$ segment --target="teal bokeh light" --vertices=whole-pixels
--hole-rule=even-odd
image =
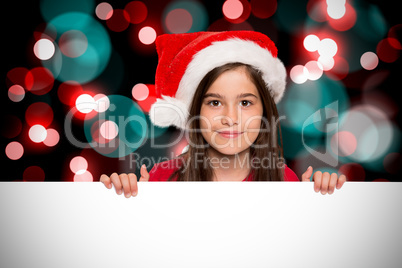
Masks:
[[[90,119],[86,119],[84,123],[84,129],[87,140],[91,147],[101,154],[110,158],[124,157],[135,151],[145,143],[148,133],[148,126],[146,118],[140,107],[132,99],[119,95],[112,95],[108,96],[110,103],[108,110]],[[101,136],[103,134],[99,131],[101,124],[106,121],[112,121],[118,126],[118,133],[117,137],[110,141],[104,142]]]
[[[71,12],[77,12],[89,14],[93,14],[95,7],[95,0],[70,0],[66,1],[44,0],[40,0],[40,10],[44,20],[48,22],[54,18],[64,13]]]
[[[365,169],[380,172],[385,172],[384,165],[384,157],[390,153],[399,151],[401,147],[401,131],[395,124],[395,123],[386,118],[381,119],[373,117],[373,114],[350,110],[344,112],[339,115],[339,131],[348,131],[354,135],[357,143],[356,148],[347,155],[342,155],[342,147],[336,148],[340,152],[334,151],[334,138],[332,134],[327,140],[327,148],[331,148],[329,151],[333,157],[336,157],[342,163],[360,163]],[[344,140],[340,140],[339,143],[342,143],[347,146],[348,142]]]
[[[152,123],[149,117],[149,115],[146,115],[146,120],[149,127],[148,132],[148,136],[146,136],[150,139],[153,139],[163,135],[169,128],[169,127],[162,128],[157,126],[153,124]]]
[[[274,16],[278,26],[283,30],[289,33],[298,33],[304,22],[307,16],[306,7],[306,2],[298,0],[288,0],[286,1],[278,1],[277,11]]]
[[[167,5],[163,13],[162,18],[162,23],[165,32],[170,33],[165,24],[166,17],[169,12],[175,9],[183,9],[187,11],[191,14],[192,18],[192,23],[191,28],[186,32],[192,32],[205,31],[208,26],[208,13],[205,8],[201,3],[194,1],[174,1]]]
[[[279,114],[286,117],[281,122],[282,126],[289,128],[306,136],[317,137],[323,136],[328,131],[327,126],[329,118],[337,117],[337,114],[349,108],[349,100],[345,88],[341,82],[332,80],[323,75],[318,81],[308,81],[302,84],[291,84],[288,88],[284,98],[278,105]]]
[[[109,61],[111,53],[111,44],[109,36],[103,26],[92,17],[85,13],[73,12],[64,13],[56,17],[49,22],[48,29],[56,29],[58,38],[54,41],[59,42],[61,37],[64,33],[72,31],[81,33],[87,43],[86,48],[78,57],[72,57],[67,55],[61,51],[57,46],[55,54],[51,59],[41,62],[43,66],[49,69],[58,80],[63,82],[71,80],[81,83],[86,83],[94,79],[102,73],[106,67]],[[62,45],[67,46],[77,44],[76,40],[63,40],[67,42]],[[70,51],[74,51],[75,47],[71,47]]]
[[[353,29],[353,32],[361,37],[365,40],[377,43],[385,36],[388,30],[388,26],[386,20],[383,15],[380,9],[377,5],[369,4],[365,1],[354,1],[353,5],[356,10],[357,16],[357,20],[355,25]]]

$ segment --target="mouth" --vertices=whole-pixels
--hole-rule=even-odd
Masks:
[[[218,131],[218,134],[223,137],[226,138],[236,138],[240,136],[240,135],[244,133],[245,132],[238,132],[222,131],[223,132]]]

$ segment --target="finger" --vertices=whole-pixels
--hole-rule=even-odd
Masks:
[[[302,175],[302,181],[305,182],[305,181],[310,182],[310,179],[313,173],[313,168],[310,166],[309,166],[306,171],[306,173],[305,171]]]
[[[136,196],[138,192],[137,178],[135,174],[131,173],[129,173],[128,176],[130,184],[131,191],[131,195],[134,196]]]
[[[150,176],[148,172],[147,171],[145,164],[144,163],[141,167],[140,174],[141,172],[141,176],[139,181],[149,181]]]
[[[322,176],[321,189],[321,194],[324,195],[328,192],[328,188],[330,179],[330,173],[328,172],[324,172]]]
[[[338,175],[336,173],[332,173],[330,176],[330,179],[328,189],[328,194],[333,194],[336,185],[338,180]]]
[[[117,195],[118,194],[119,196],[122,192],[122,183],[121,185],[120,179],[117,173],[113,173],[110,177],[111,180],[113,185],[114,185]]]
[[[318,193],[319,192],[321,188],[322,178],[322,172],[320,171],[316,171],[318,172],[315,172],[313,177],[314,183],[314,191]]]
[[[128,198],[131,196],[131,190],[129,179],[126,173],[121,173],[119,177],[123,187],[125,197]]]
[[[100,178],[100,182],[101,182],[109,189],[113,188],[112,187],[111,181],[110,177],[104,174],[102,174]]]
[[[346,176],[342,174],[338,179],[338,181],[336,185],[336,189],[340,189],[347,180]]]

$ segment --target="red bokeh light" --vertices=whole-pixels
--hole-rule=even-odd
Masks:
[[[12,160],[17,160],[21,158],[24,152],[24,149],[20,142],[13,141],[8,144],[5,149],[5,152],[8,158]]]
[[[142,100],[134,99],[143,111],[149,113],[150,108],[152,104],[156,102],[155,86],[150,84],[146,84],[146,85],[148,89],[148,97]]]
[[[142,101],[146,99],[149,95],[149,89],[146,84],[138,83],[133,87],[131,92],[133,97],[136,101]]]
[[[77,82],[73,81],[66,81],[59,86],[58,91],[58,95],[59,99],[62,103],[70,106],[74,106],[75,105],[75,101],[79,95],[83,94],[83,89],[81,85]]]
[[[77,156],[70,160],[70,165],[69,165],[72,172],[76,174],[82,174],[86,171],[88,167],[88,163],[86,159],[84,157],[80,156]]]
[[[27,90],[34,94],[39,95],[43,95],[47,93],[52,89],[54,82],[54,78],[52,73],[47,69],[43,67],[37,67],[35,68],[34,68],[28,72],[25,78],[25,83],[27,87]]]
[[[397,152],[391,152],[385,156],[383,161],[384,167],[384,169],[388,172],[392,174],[400,174],[401,169],[402,157],[401,153]]]
[[[334,67],[330,70],[326,72],[327,76],[333,80],[341,80],[345,78],[348,75],[349,71],[349,64],[343,57],[337,56],[334,57],[334,63],[335,61]]]
[[[101,124],[99,130],[99,132],[104,139],[109,140],[113,140],[118,134],[119,130],[118,125],[114,122],[110,120],[107,120]]]
[[[27,89],[26,80],[27,75],[32,75],[28,69],[23,67],[17,67],[12,69],[7,73],[6,80],[7,87],[10,87],[16,84],[21,86]],[[31,77],[29,80],[32,79]]]
[[[340,156],[345,157],[343,156],[348,156],[352,154],[356,151],[357,145],[357,140],[355,136],[352,132],[346,131],[341,131],[334,134],[331,140],[331,147],[334,153],[336,153]]]
[[[56,129],[47,129],[47,135],[44,141],[43,142],[46,146],[51,147],[55,146],[59,141],[60,140],[60,136]]]
[[[322,0],[309,0],[308,4],[307,5],[307,12],[310,17],[311,18],[316,21],[319,22],[325,22],[327,19],[327,5],[326,1]]]
[[[359,164],[357,163],[350,163],[342,165],[339,169],[339,173],[344,174],[347,178],[348,181],[365,181],[365,176],[366,176],[364,168]]]
[[[271,17],[276,11],[277,7],[277,0],[251,0],[250,3],[251,9],[251,13],[252,11],[253,15],[259,18],[264,19]]]
[[[93,176],[90,172],[86,170],[85,172],[81,174],[77,174],[77,172],[74,176],[73,181],[76,182],[92,182],[93,180]]]
[[[52,41],[56,40],[57,36],[57,30],[55,26],[44,22],[37,25],[33,33],[34,40],[37,41],[43,38],[46,38]]]
[[[378,56],[380,60],[387,63],[391,63],[395,61],[399,58],[400,54],[400,51],[390,44],[394,43],[393,39],[389,38],[385,38],[378,43],[376,50]]]
[[[9,88],[8,93],[9,99],[14,102],[19,102],[23,99],[25,95],[25,91],[23,87],[19,85],[14,85]]]
[[[23,173],[23,181],[29,182],[30,181],[37,181],[37,182],[46,180],[45,179],[45,173],[43,169],[38,166],[31,166],[27,168],[26,168],[24,172]]]
[[[114,9],[113,11],[113,15],[106,21],[106,25],[107,25],[109,29],[115,32],[121,32],[127,29],[130,23],[130,16],[128,12],[122,9]]]
[[[146,6],[143,2],[139,1],[131,1],[126,5],[124,9],[128,14],[130,19],[130,23],[134,24],[138,24],[142,22],[146,19],[148,12],[148,10]]]
[[[174,9],[169,12],[166,16],[165,21],[166,28],[168,29],[170,33],[183,33],[187,32],[191,29],[193,22],[192,14],[185,9],[179,9],[181,8],[178,9]]]
[[[329,25],[334,29],[338,31],[346,31],[350,29],[355,25],[357,18],[356,12],[354,8],[348,3],[345,4],[346,10],[346,11],[344,15],[339,19],[334,19],[328,16],[326,12]]]
[[[98,18],[102,20],[108,20],[113,14],[113,8],[110,4],[106,2],[101,2],[103,3],[98,4],[95,10],[95,13]]]
[[[222,9],[223,13],[226,20],[231,23],[238,24],[246,21],[249,17],[251,13],[251,7],[250,3],[246,0],[228,0],[223,4]],[[236,14],[239,14],[240,12],[240,16],[235,18]]]
[[[242,14],[244,9],[242,4],[241,1],[237,0],[227,0],[223,3],[222,10],[222,11],[224,15],[227,19],[235,19],[239,18]]]
[[[402,24],[397,24],[390,28],[388,34],[390,45],[397,49],[402,50],[402,46],[401,42],[402,38]]]
[[[105,148],[107,148],[111,150],[110,152],[112,152],[116,149],[115,148],[114,146],[105,146],[105,144],[111,143],[112,139],[107,139],[103,136],[101,135],[100,130],[101,125],[106,121],[104,118],[93,123],[91,127],[91,136],[94,142],[95,142],[100,145],[101,148],[102,146],[102,153],[104,148],[105,150],[105,151],[109,152],[110,151]],[[117,138],[116,141],[114,142],[117,142]]]
[[[221,18],[214,22],[208,27],[208,31],[236,31],[241,30],[252,31],[254,30],[250,23],[249,23],[246,21],[236,24],[231,23],[227,20],[225,18]]]
[[[375,179],[371,182],[389,182],[389,180],[382,178],[377,178],[379,179]]]
[[[110,175],[114,172],[116,172],[116,166],[121,165],[121,160],[118,158],[111,158],[99,153],[91,147],[82,150],[80,155],[87,160],[88,164],[87,170],[91,173],[94,181],[99,181],[101,174],[105,174]],[[69,167],[69,161],[66,161],[63,170],[63,176],[62,180],[67,181],[74,181],[72,174]],[[104,146],[105,150],[109,149],[108,145]],[[125,172],[135,172],[134,170]]]
[[[25,119],[28,125],[32,126],[36,124],[38,124],[42,125],[46,128],[47,127],[52,123],[53,119],[53,111],[51,107],[46,103],[42,102],[38,102],[31,104],[28,108],[25,113]]]

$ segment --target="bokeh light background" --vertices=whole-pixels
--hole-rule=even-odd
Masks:
[[[154,43],[156,36],[166,33],[179,33],[200,31],[253,30],[267,34],[278,46],[279,56],[287,68],[288,82],[285,96],[278,106],[280,114],[287,117],[281,120],[285,155],[288,165],[300,176],[310,164],[317,170],[345,173],[351,181],[401,181],[401,113],[399,109],[402,40],[401,35],[402,25],[397,13],[399,7],[394,1],[332,0],[256,0],[199,1],[191,0],[151,1],[44,0],[40,1],[7,1],[3,3],[3,65],[1,127],[3,181],[97,181],[102,173],[133,172],[139,176],[139,167],[144,163],[150,171],[154,163],[167,160],[181,153],[187,144],[184,134],[173,127],[159,128],[152,125],[148,118],[149,107],[155,100],[154,76],[157,64],[157,56]]]

